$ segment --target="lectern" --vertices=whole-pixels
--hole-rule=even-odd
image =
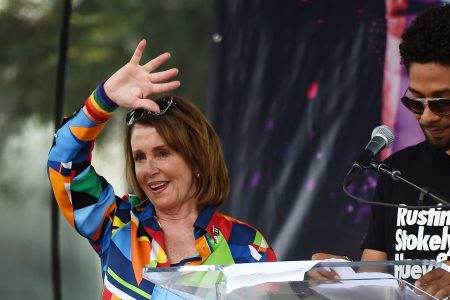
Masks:
[[[407,274],[417,277],[423,270],[427,271],[436,268],[441,268],[450,271],[447,265],[435,261],[423,260],[388,261],[378,262],[352,262],[336,259],[319,261],[288,261],[264,263],[241,264],[222,266],[207,265],[195,266],[185,266],[166,268],[145,268],[143,272],[144,278],[156,284],[152,299],[167,299],[171,300],[190,299],[224,299],[228,300],[241,299],[306,299],[310,300],[337,299],[375,300],[384,299],[437,299],[414,287],[414,282],[400,279]],[[340,278],[333,280],[318,280],[313,271],[331,269],[338,273]]]

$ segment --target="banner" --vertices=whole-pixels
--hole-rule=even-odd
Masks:
[[[226,213],[249,222],[263,232],[282,260],[308,260],[313,252],[322,251],[351,256],[358,260],[360,256],[359,244],[366,230],[371,206],[358,204],[343,193],[341,183],[356,157],[369,141],[373,128],[384,122],[396,131],[397,142],[391,150],[397,150],[424,139],[416,122],[399,104],[401,95],[407,85],[407,79],[399,58],[398,43],[402,32],[419,10],[438,3],[427,1],[386,1],[352,1],[343,3],[338,1],[255,1],[221,0],[216,2],[213,56],[212,82],[208,102],[208,115],[221,137],[232,184],[229,200],[222,209]],[[351,189],[362,198],[370,198],[377,181],[376,173],[366,172]]]

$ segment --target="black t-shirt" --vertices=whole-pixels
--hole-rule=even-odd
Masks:
[[[372,213],[368,231],[361,245],[361,249],[371,249],[386,252],[389,260],[426,259],[440,261],[450,259],[450,237],[449,233],[450,217],[450,209],[435,208],[419,210],[413,210],[405,208],[393,208],[373,205]],[[448,200],[450,196],[450,156],[443,151],[435,148],[427,142],[423,142],[416,145],[408,147],[394,154],[385,161],[389,166],[401,172],[402,176],[421,187],[426,187],[436,194],[443,196]],[[383,175],[379,177],[374,201],[408,205],[419,205],[420,192],[406,184]],[[405,279],[410,278],[417,279],[430,270],[408,269],[399,270],[397,276]]]

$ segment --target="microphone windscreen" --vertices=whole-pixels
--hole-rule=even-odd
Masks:
[[[395,137],[395,136],[392,129],[389,126],[385,125],[381,125],[373,129],[371,137],[373,138],[375,136],[379,136],[383,137],[386,141],[386,148],[388,148],[394,143]]]

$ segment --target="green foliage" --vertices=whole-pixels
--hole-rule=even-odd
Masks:
[[[3,299],[50,299],[52,294],[50,254],[50,215],[48,209],[50,201],[50,190],[46,174],[46,156],[52,140],[57,69],[63,0],[0,0],[0,128],[2,132],[0,136],[0,194],[0,221],[3,228],[15,228],[14,232],[6,229],[0,237],[6,246],[0,249],[1,257],[10,257],[0,272],[0,277],[6,278],[1,289]],[[73,0],[73,8],[71,17],[63,112],[67,115],[80,108],[84,100],[97,85],[129,60],[134,49],[140,39],[146,38],[148,42],[144,61],[166,51],[172,52],[172,60],[166,67],[179,67],[182,87],[174,93],[193,100],[201,109],[206,98],[212,24],[212,0]],[[65,220],[61,220],[62,289],[64,299],[99,299],[102,285],[98,258],[86,241],[75,233]],[[107,129],[100,137],[109,138],[110,145],[119,143],[125,109],[114,115]],[[121,158],[111,153],[111,147],[105,147],[110,160],[119,165]],[[30,268],[36,272],[23,272],[23,266]],[[102,149],[102,143],[97,143],[97,149]],[[24,289],[23,282],[29,283]],[[27,246],[32,245],[32,252]],[[22,280],[11,280],[18,277]]]
[[[70,37],[66,75],[64,103],[64,113],[68,114],[80,107],[84,99],[96,86],[129,59],[135,46],[141,38],[147,38],[148,44],[144,59],[148,59],[166,51],[170,51],[173,57],[168,67],[175,66],[179,68],[182,87],[175,93],[191,99],[202,108],[206,98],[212,22],[212,0],[170,0],[160,1],[130,0],[112,0],[108,1],[92,0],[79,0],[73,2],[70,24]],[[53,121],[53,109],[55,101],[55,88],[63,1],[49,0],[19,0],[9,1],[3,0],[0,9],[0,97],[0,127],[12,130],[20,122],[31,115],[38,115],[42,121]]]

